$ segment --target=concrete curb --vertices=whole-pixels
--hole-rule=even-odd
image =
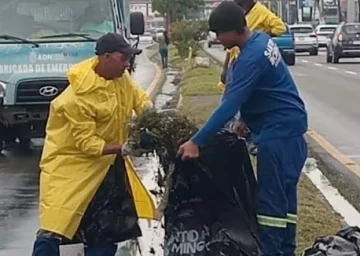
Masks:
[[[323,170],[325,176],[329,179],[333,186],[337,188],[344,197],[360,212],[360,167],[346,156],[337,150],[321,136],[314,131],[310,129],[306,134],[306,138],[309,149],[309,155],[317,159]],[[203,46],[201,47],[213,63],[221,69],[224,62],[215,57]],[[358,197],[354,197],[354,194],[358,194]]]

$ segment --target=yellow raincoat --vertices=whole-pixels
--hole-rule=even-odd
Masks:
[[[115,155],[102,156],[104,144],[122,144],[126,142],[128,134],[127,124],[131,121],[133,110],[138,114],[143,110],[145,104],[149,104],[149,100],[145,93],[135,82],[127,71],[121,78],[111,81],[107,81],[97,75],[93,69],[99,60],[95,57],[77,64],[69,70],[68,75],[70,86],[57,98],[51,104],[50,113],[46,131],[47,133],[40,165],[41,170],[40,183],[40,228],[63,236],[71,240],[76,232],[85,211],[115,159]],[[126,157],[126,166],[139,218],[155,219],[155,207],[149,194],[134,171],[134,167],[130,159]]]
[[[283,21],[264,5],[260,2],[256,2],[252,9],[246,14],[247,25],[250,30],[257,30],[279,36],[286,32],[286,27]],[[228,64],[229,68],[234,61],[240,53],[239,47],[234,47],[226,51],[229,56],[229,60]],[[217,86],[219,87],[221,91],[225,91],[225,85],[220,81]]]

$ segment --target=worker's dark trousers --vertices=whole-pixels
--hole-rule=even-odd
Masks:
[[[295,256],[296,242],[297,199],[297,186],[301,172],[307,157],[307,146],[303,136],[290,138],[273,140],[258,143],[257,168],[257,177],[258,181],[257,188],[257,214],[262,251],[264,256]]]
[[[33,252],[32,256],[60,256],[59,245],[60,247],[60,240],[59,238],[55,238],[47,235],[38,235],[36,240],[34,244]],[[116,253],[117,249],[117,245],[109,245],[111,246],[101,247],[85,247],[85,256],[114,256]]]

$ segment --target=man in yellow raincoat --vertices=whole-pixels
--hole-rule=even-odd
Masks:
[[[40,164],[41,169],[40,184],[40,226],[34,246],[33,256],[59,256],[59,244],[67,240],[85,243],[85,256],[99,255],[114,256],[117,249],[115,243],[140,236],[141,232],[137,223],[138,217],[152,219],[155,215],[154,206],[150,196],[135,173],[134,168],[129,158],[124,156],[128,132],[127,128],[134,110],[137,114],[153,105],[145,93],[134,81],[128,73],[129,59],[134,55],[140,54],[141,50],[132,48],[120,34],[108,33],[100,38],[96,45],[96,57],[88,59],[72,67],[68,73],[69,87],[51,103],[50,114],[46,130],[47,134]]]

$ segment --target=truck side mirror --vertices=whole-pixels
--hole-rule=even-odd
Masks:
[[[142,12],[132,12],[130,15],[130,31],[132,35],[140,35],[144,34],[145,26],[144,16]]]

